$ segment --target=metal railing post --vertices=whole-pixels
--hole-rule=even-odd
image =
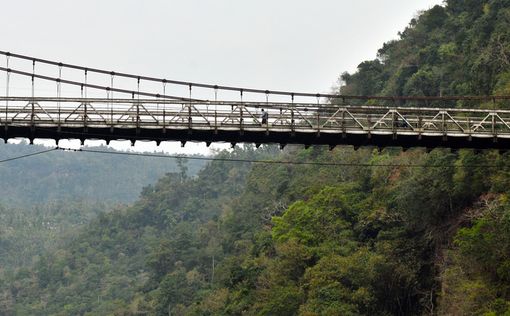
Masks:
[[[216,135],[218,131],[217,130],[217,111],[215,108],[214,115],[214,132]]]
[[[165,135],[166,131],[166,114],[165,105],[162,106],[164,106],[163,111],[163,132]]]

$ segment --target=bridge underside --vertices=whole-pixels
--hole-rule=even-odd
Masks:
[[[94,140],[103,140],[108,143],[113,140],[129,140],[133,144],[137,141],[156,141],[159,145],[161,141],[202,142],[209,144],[213,142],[222,142],[234,144],[243,143],[265,144],[270,143],[279,144],[283,146],[288,144],[319,145],[327,145],[331,147],[339,145],[351,145],[355,147],[367,146],[384,147],[401,147],[405,149],[413,147],[433,148],[444,147],[458,149],[462,148],[485,149],[495,149],[506,150],[510,148],[510,138],[457,136],[447,135],[411,135],[392,133],[378,134],[368,133],[294,132],[257,131],[185,129],[148,129],[126,128],[99,128],[91,127],[85,128],[55,127],[33,128],[29,126],[10,126],[6,129],[0,127],[0,137],[6,141],[11,138],[28,138],[31,142],[35,139],[52,139],[56,141],[63,139],[77,139],[83,142],[87,139]]]

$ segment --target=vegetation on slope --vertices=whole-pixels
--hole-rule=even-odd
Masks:
[[[6,162],[0,164],[0,178],[5,179],[0,198],[0,269],[4,270],[31,264],[39,255],[60,245],[69,232],[74,232],[79,227],[88,223],[100,213],[109,211],[115,205],[132,202],[138,197],[143,187],[156,181],[162,174],[179,170],[181,162],[169,159],[55,151],[39,155]],[[0,146],[0,160],[26,155],[49,149],[42,146],[4,144]],[[204,161],[190,161],[187,165],[186,173],[193,177],[204,164]],[[100,147],[95,149],[112,151],[114,150]]]
[[[506,0],[447,0],[444,6],[436,6],[412,20],[407,28],[400,35],[400,39],[385,43],[379,51],[377,59],[361,63],[356,74],[344,73],[341,77],[345,84],[340,93],[356,95],[415,95],[419,96],[460,95],[506,95],[510,94],[510,18],[510,2]]]
[[[101,315],[112,313],[127,315],[146,312],[150,314],[213,315],[296,315],[357,315],[361,314],[416,315],[437,310],[438,301],[446,314],[450,305],[460,308],[455,299],[461,299],[467,308],[478,308],[485,311],[506,310],[508,297],[504,295],[507,253],[499,251],[510,245],[507,237],[497,237],[498,244],[477,242],[476,234],[486,233],[477,226],[462,228],[448,256],[450,264],[443,273],[437,257],[442,253],[445,243],[454,233],[450,229],[469,222],[464,214],[486,214],[477,204],[484,192],[491,192],[492,201],[505,201],[509,167],[507,156],[492,152],[477,155],[468,151],[452,154],[441,149],[426,155],[420,150],[405,152],[387,150],[382,153],[344,148],[329,151],[315,148],[307,150],[290,149],[280,158],[307,161],[361,162],[396,166],[382,167],[329,167],[317,165],[255,165],[252,169],[243,164],[211,163],[195,179],[172,173],[145,189],[140,200],[131,207],[102,215],[59,250],[41,258],[32,270],[24,269],[4,280],[3,309],[19,315],[61,315],[74,314]],[[487,293],[468,287],[470,273],[459,277],[457,264],[461,263],[484,274],[493,262],[501,262],[483,286],[492,290]],[[485,267],[472,264],[482,249],[491,259]],[[254,157],[255,152],[238,150],[233,156]],[[403,167],[410,162],[424,164],[421,168]],[[468,303],[462,291],[470,291],[472,302]],[[504,206],[490,216],[504,216]],[[439,274],[444,276],[445,282],[436,282]],[[494,164],[489,170],[490,177],[486,176],[487,164]]]

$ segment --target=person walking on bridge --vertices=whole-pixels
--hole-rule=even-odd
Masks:
[[[268,112],[263,109],[262,108],[261,119],[261,125],[267,125],[268,119]]]

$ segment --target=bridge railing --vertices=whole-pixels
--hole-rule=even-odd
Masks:
[[[510,111],[493,109],[418,108],[374,106],[342,106],[295,103],[286,103],[223,101],[217,102],[209,101],[191,102],[151,99],[108,99],[74,98],[36,98],[0,97],[0,126],[63,127],[75,128],[90,127],[120,129],[170,129],[231,130],[263,132],[336,133],[426,135],[441,136],[510,137]],[[263,109],[268,115],[268,124],[262,124],[261,114]]]

